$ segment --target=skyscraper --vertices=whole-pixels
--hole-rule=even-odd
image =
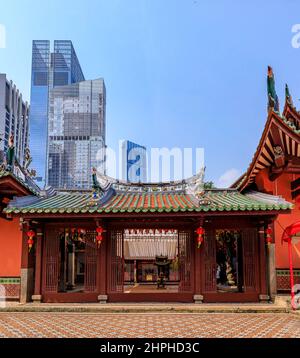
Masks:
[[[84,81],[69,85],[56,87],[50,90],[49,111],[48,137],[47,184],[60,189],[66,188],[69,189],[73,188],[86,189],[91,187],[91,171],[92,167],[96,167],[99,172],[104,173],[105,169],[105,117],[106,93],[104,81],[103,79],[92,80]]]
[[[135,143],[127,140],[121,141],[122,165],[122,179],[131,182],[135,183],[140,182],[147,182],[147,155],[145,147]]]
[[[33,160],[33,166],[36,170],[39,177],[45,179],[46,167],[47,134],[48,120],[48,112],[49,92],[53,87],[66,85],[85,80],[84,76],[76,54],[71,41],[57,40],[54,41],[54,52],[50,51],[50,41],[46,40],[34,40],[32,48],[32,61],[31,84],[31,97],[30,102],[31,106],[30,115],[30,147]]]
[[[9,140],[9,136],[13,135],[14,139],[15,153],[15,157],[20,166],[24,166],[25,160],[25,151],[28,146],[28,130],[29,132],[28,124],[29,106],[27,102],[23,101],[22,95],[13,82],[8,80],[6,74],[0,74],[0,152],[6,152],[8,147]]]

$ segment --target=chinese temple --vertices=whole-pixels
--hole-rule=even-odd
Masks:
[[[4,245],[10,240],[15,240],[20,246],[15,246],[21,257],[20,270],[20,301],[24,302],[32,300],[42,302],[241,302],[269,301],[272,293],[269,271],[270,264],[269,246],[273,239],[268,231],[279,214],[291,212],[291,204],[280,197],[256,192],[241,193],[236,189],[206,189],[203,180],[204,171],[185,181],[155,184],[131,184],[100,176],[93,171],[93,188],[89,191],[41,191],[38,195],[34,194],[13,198],[4,210],[5,219],[20,222],[20,231],[15,238],[12,234],[0,237]]]
[[[184,180],[165,183],[129,183],[103,176],[93,169],[93,187],[89,190],[40,190],[33,181],[34,172],[29,171],[30,155],[24,169],[20,167],[14,157],[13,137],[0,170],[0,296],[25,302],[190,302],[257,302],[273,300],[278,291],[289,289],[288,252],[281,240],[284,229],[299,219],[300,187],[299,132],[300,115],[294,107],[288,88],[283,113],[279,114],[279,106],[272,69],[268,70],[268,117],[259,145],[247,171],[231,188],[223,189],[210,188],[204,181],[204,168],[195,176]],[[293,250],[294,274],[297,280],[300,265],[299,247],[294,241]]]
[[[270,250],[274,256],[274,264],[276,268],[276,274],[272,279],[279,292],[282,291],[290,290],[290,281],[289,262],[287,245],[282,242],[283,233],[286,228],[299,220],[300,216],[300,114],[295,107],[288,87],[286,84],[285,93],[285,102],[282,114],[280,114],[278,97],[275,90],[275,84],[274,75],[271,67],[268,67],[268,115],[266,123],[256,151],[250,164],[245,174],[234,183],[232,187],[238,189],[241,194],[250,190],[255,190],[265,194],[269,194],[283,197],[283,198],[294,205],[289,215],[280,213],[274,223],[273,230],[275,239],[275,243],[270,246]],[[300,284],[300,251],[299,240],[293,240],[292,260],[294,269],[295,284]]]

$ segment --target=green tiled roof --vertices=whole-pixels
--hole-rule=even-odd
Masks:
[[[41,199],[27,206],[19,206],[13,203],[5,209],[5,213],[24,214],[43,214],[72,213],[76,214],[91,213],[116,213],[131,212],[135,213],[156,212],[180,212],[235,211],[276,210],[284,210],[292,208],[293,205],[283,200],[279,201],[273,200],[258,200],[252,195],[251,197],[234,190],[207,190],[204,194],[199,197],[190,194],[182,193],[164,193],[160,192],[142,193],[123,192],[117,193],[113,196],[105,203],[92,206],[90,204],[92,193],[78,193],[58,194],[49,198]]]

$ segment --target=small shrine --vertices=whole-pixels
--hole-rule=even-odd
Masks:
[[[157,288],[165,288],[166,281],[169,280],[169,275],[170,263],[171,263],[167,256],[156,256],[155,261],[155,265],[157,266],[158,272],[157,284]]]

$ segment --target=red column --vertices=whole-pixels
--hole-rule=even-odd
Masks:
[[[258,246],[259,262],[259,272],[260,278],[259,276],[260,284],[260,300],[263,301],[268,301],[270,298],[268,293],[267,276],[267,266],[266,253],[266,249],[265,230],[266,226],[265,222],[260,222],[260,224],[258,227],[258,238],[259,242]]]
[[[42,230],[37,230],[36,244],[35,263],[35,280],[34,295],[32,296],[32,300],[36,302],[40,302],[42,297],[41,294],[41,277],[42,271],[41,273],[42,267],[42,252],[43,238],[43,234]]]
[[[194,302],[197,303],[202,303],[203,299],[202,290],[203,283],[202,285],[202,261],[204,246],[205,242],[201,244],[200,248],[197,247],[197,243],[195,230],[199,227],[203,227],[203,219],[200,219],[199,224],[191,233],[192,255],[194,255]],[[205,241],[205,234],[204,236],[204,241]]]
[[[101,244],[99,249],[98,250],[98,275],[97,279],[98,285],[98,294],[99,292],[98,301],[101,303],[106,303],[107,299],[107,244],[108,246],[107,241],[110,236],[108,232],[103,233],[104,239]]]
[[[23,303],[31,301],[31,296],[33,292],[34,286],[33,288],[34,276],[34,247],[29,253],[28,245],[27,240],[28,242],[28,237],[26,234],[28,226],[24,224],[22,226],[22,241],[21,264],[21,279],[20,302]],[[34,237],[35,243],[36,246],[36,237]]]

